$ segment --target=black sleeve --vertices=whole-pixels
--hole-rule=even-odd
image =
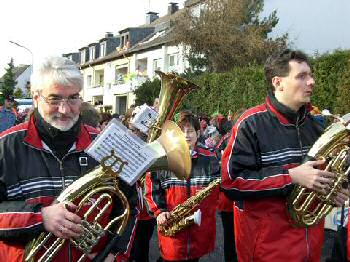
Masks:
[[[162,171],[158,171],[160,172],[155,172],[147,173],[144,188],[144,197],[146,201],[145,200],[146,203],[147,211],[151,216],[156,217],[162,212],[163,212],[167,211],[167,207],[165,197],[165,191],[161,186],[161,182],[159,176]]]
[[[286,196],[293,186],[288,170],[281,166],[270,166],[262,167],[259,153],[260,151],[259,142],[255,133],[254,125],[250,119],[241,121],[237,121],[232,131],[231,137],[222,157],[222,189],[227,197],[233,200],[254,199],[263,197]]]
[[[25,243],[31,240],[40,234],[44,230],[42,222],[41,208],[41,204],[29,204],[24,201],[22,195],[18,181],[17,176],[15,152],[15,147],[13,142],[6,137],[0,139],[0,240],[19,243]]]

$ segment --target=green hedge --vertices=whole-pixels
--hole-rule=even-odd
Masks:
[[[194,92],[187,97],[184,103],[184,108],[189,108],[198,113],[205,113],[209,115],[215,112],[219,112],[225,114],[230,110],[234,112],[241,108],[248,108],[263,102],[267,92],[265,80],[262,66],[254,65],[249,67],[237,68],[227,73],[218,73],[204,74],[190,79],[202,88],[198,91]],[[311,61],[316,83],[312,100],[312,103],[321,109],[328,108],[334,113],[342,113],[350,112],[350,67],[349,63],[350,57],[350,51],[338,51],[316,57]]]
[[[194,92],[189,95],[186,100],[186,107],[192,108],[195,112],[202,113],[211,114],[215,112],[219,112],[225,114],[230,110],[234,112],[241,108],[247,108],[263,102],[266,95],[266,90],[263,69],[261,66],[249,66],[251,67],[235,68],[232,72],[219,74],[215,73],[208,74],[204,74],[192,80],[197,84],[202,87],[199,91]]]

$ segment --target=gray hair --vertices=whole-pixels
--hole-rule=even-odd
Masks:
[[[58,84],[64,86],[75,86],[79,87],[80,92],[83,87],[83,77],[76,64],[72,61],[67,58],[61,57],[49,57],[44,59],[41,63],[34,68],[34,71],[31,77],[31,92],[40,91],[44,89],[44,88],[54,84]]]

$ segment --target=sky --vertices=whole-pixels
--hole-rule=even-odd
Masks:
[[[167,14],[168,2],[175,2],[179,3],[179,8],[183,7],[184,0],[169,1],[161,0],[100,0],[96,1],[88,0],[5,0],[0,2],[0,75],[4,74],[4,70],[12,56],[15,64],[32,64],[32,56],[29,51],[8,42],[13,41],[30,49],[33,54],[34,63],[44,57],[52,55],[60,55],[64,53],[78,52],[78,49],[91,43],[99,40],[104,37],[106,32],[112,32],[116,34],[121,30],[127,27],[141,25],[145,23],[146,17],[146,13],[150,11],[158,12],[161,16]]]
[[[0,17],[0,75],[4,74],[4,69],[13,56],[15,65],[24,64],[30,64],[48,55],[60,55],[64,53],[75,52],[80,48],[98,40],[104,37],[106,31],[115,33],[127,27],[144,24],[147,11],[157,11],[161,16],[166,14],[169,2],[178,2],[181,9],[185,0],[101,0],[97,1],[87,0],[5,0],[0,3],[2,13]],[[350,27],[350,17],[348,13],[350,9],[350,0],[265,0],[264,16],[276,9],[280,20],[272,36],[288,33],[293,43],[293,47],[312,54],[316,51],[323,53],[337,48],[350,49],[350,35],[347,31]],[[33,55],[28,51],[9,42],[13,41],[30,49]]]

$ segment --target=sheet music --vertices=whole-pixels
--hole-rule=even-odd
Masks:
[[[128,162],[123,167],[120,176],[122,179],[130,185],[134,184],[139,178],[156,160],[156,155],[154,151],[147,146],[147,144],[134,134],[121,123],[113,118],[103,131],[86,150],[87,153],[101,163],[102,158],[111,155],[111,150],[114,150],[115,154],[123,161]],[[118,170],[121,162],[116,162],[113,167],[114,172]],[[113,160],[110,160],[108,164],[112,164]]]
[[[155,123],[157,118],[159,114],[154,110],[150,107],[148,105],[144,104],[145,105],[140,106],[140,109],[133,118],[132,117],[131,124],[132,124],[142,132],[147,135],[149,128],[153,125],[151,124]]]

